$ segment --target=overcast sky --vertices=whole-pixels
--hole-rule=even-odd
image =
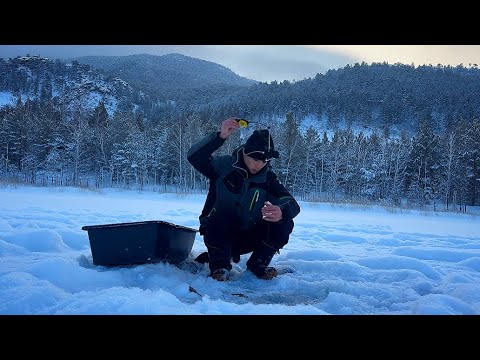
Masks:
[[[318,73],[324,73],[329,69],[334,69],[364,61],[368,63],[385,61],[391,64],[400,63],[419,65],[428,64],[457,65],[462,64],[467,67],[480,61],[480,45],[145,45],[4,45],[0,45],[0,57],[8,58],[30,54],[44,56],[52,59],[59,58],[66,58],[91,55],[129,55],[146,53],[156,55],[162,55],[170,53],[179,53],[201,59],[215,62],[226,67],[241,76],[260,81],[266,81],[301,80],[309,77],[313,77]]]

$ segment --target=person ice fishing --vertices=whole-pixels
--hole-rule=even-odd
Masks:
[[[294,227],[294,218],[300,213],[300,207],[296,200],[280,181],[269,164],[272,158],[279,158],[279,152],[275,150],[273,140],[268,129],[255,130],[249,137],[244,144],[235,149],[231,155],[213,156],[212,154],[223,145],[228,137],[240,127],[238,118],[232,117],[222,122],[220,131],[216,131],[208,135],[189,149],[187,159],[193,167],[209,179],[209,189],[203,209],[199,217],[200,224],[199,232],[203,236],[207,251],[199,255],[195,260],[201,263],[209,263],[210,277],[219,281],[229,280],[232,262],[239,263],[240,255],[252,253],[245,266],[260,279],[270,280],[279,274],[277,269],[269,265],[274,255],[287,244]]]

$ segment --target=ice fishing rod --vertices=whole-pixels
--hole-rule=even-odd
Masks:
[[[269,130],[270,128],[270,126],[261,122],[257,121],[250,121],[243,118],[235,118],[235,120],[239,123],[240,127],[245,128],[246,128],[250,125],[248,124],[258,124],[265,127]]]

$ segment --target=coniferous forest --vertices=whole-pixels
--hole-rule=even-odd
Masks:
[[[387,63],[359,64],[332,70],[303,80],[266,83],[248,81],[214,64],[178,55],[168,58],[170,70],[180,58],[182,68],[166,72],[152,71],[139,55],[134,72],[118,72],[119,67],[93,65],[76,60],[65,62],[30,55],[9,59],[0,59],[0,94],[4,100],[0,105],[0,181],[5,184],[28,184],[40,186],[75,186],[89,188],[133,188],[183,193],[206,192],[208,181],[192,168],[186,159],[187,150],[209,132],[218,130],[221,122],[231,116],[242,117],[252,121],[252,126],[235,133],[218,152],[229,153],[243,142],[255,128],[269,127],[280,157],[271,164],[289,190],[300,200],[376,204],[399,207],[457,211],[467,211],[467,206],[480,206],[480,72],[476,64],[456,67],[439,65],[419,66]],[[135,74],[148,75],[156,81],[144,86],[146,79]],[[201,81],[189,82],[196,72],[202,73]]]

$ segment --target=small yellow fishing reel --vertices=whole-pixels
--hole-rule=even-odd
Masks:
[[[247,119],[238,118],[235,120],[239,123],[240,127],[245,128],[247,128],[249,124],[249,121],[245,120]]]

